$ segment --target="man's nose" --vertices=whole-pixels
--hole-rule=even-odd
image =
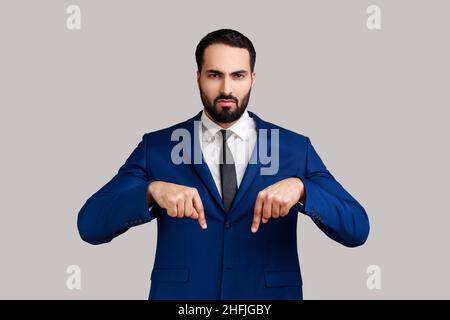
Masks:
[[[232,92],[230,80],[228,77],[223,77],[223,79],[221,89],[221,94],[224,95],[232,95]]]

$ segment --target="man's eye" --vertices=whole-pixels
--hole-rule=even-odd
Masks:
[[[219,76],[218,74],[209,74],[208,77],[211,78],[215,78]]]
[[[244,77],[244,75],[240,74],[236,74],[235,77],[240,79]]]

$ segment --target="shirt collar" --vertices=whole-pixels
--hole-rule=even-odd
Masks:
[[[226,130],[231,130],[236,136],[245,141],[249,137],[249,132],[252,128],[252,120],[248,113],[247,109],[240,118],[230,127]],[[203,128],[203,134],[207,136],[204,138],[210,138],[216,135],[223,128],[209,118],[203,110],[201,117],[201,120]]]

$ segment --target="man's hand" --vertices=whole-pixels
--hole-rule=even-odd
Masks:
[[[166,209],[169,216],[181,218],[184,217],[189,217],[196,220],[198,219],[200,225],[203,229],[207,228],[203,205],[199,194],[196,188],[187,187],[187,186],[164,182],[162,181],[154,181],[149,184],[147,195],[148,195],[148,201],[149,205],[155,202],[162,208]]]
[[[280,181],[264,189],[259,192],[255,203],[253,223],[251,229],[252,233],[256,233],[262,220],[263,223],[267,223],[270,218],[285,217],[289,212],[290,208],[300,201],[304,204],[305,194],[304,185],[300,178],[292,177]]]

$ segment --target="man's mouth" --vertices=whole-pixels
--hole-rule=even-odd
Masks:
[[[228,100],[220,99],[222,100],[218,100],[218,103],[223,106],[231,106],[236,102],[233,100]]]

